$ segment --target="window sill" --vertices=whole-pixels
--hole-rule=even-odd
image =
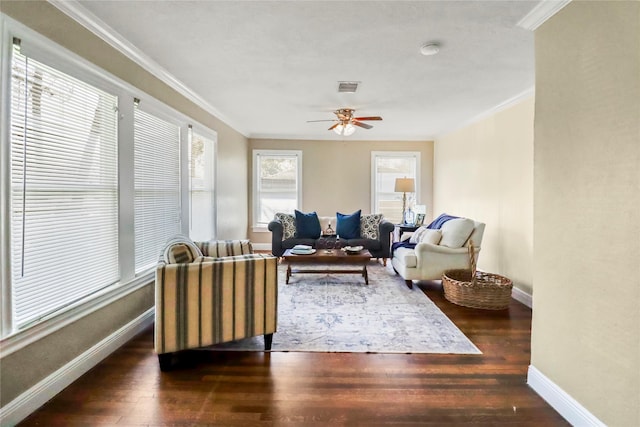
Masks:
[[[267,227],[252,227],[252,229],[251,231],[255,233],[266,233],[270,232]]]
[[[22,330],[16,331],[12,334],[5,337],[0,340],[0,359],[1,359],[27,346],[100,309],[144,287],[154,280],[154,270],[149,272],[126,283],[119,283],[109,287],[96,294],[83,300],[68,308],[63,312],[54,314],[47,318],[32,326]]]

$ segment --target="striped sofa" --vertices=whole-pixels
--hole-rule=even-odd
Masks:
[[[168,241],[156,268],[155,293],[155,350],[158,355],[161,371],[170,368],[172,363],[172,354],[181,350],[203,347],[264,334],[265,340],[265,350],[270,350],[273,335],[277,325],[277,258],[272,255],[254,254],[249,240],[234,240],[203,242],[192,242],[189,238],[181,236]]]

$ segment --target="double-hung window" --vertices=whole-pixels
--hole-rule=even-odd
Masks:
[[[171,237],[181,232],[180,170],[180,126],[142,110],[136,101],[134,112],[134,193],[135,267],[136,274],[145,271],[157,262],[161,249]]]
[[[10,93],[10,197],[9,206],[10,224],[11,284],[4,296],[10,298],[10,331],[19,330],[54,312],[77,302],[119,280],[118,241],[117,96],[62,72],[21,52],[20,43],[16,38],[11,54]]]
[[[273,218],[275,213],[280,212],[293,214],[295,209],[300,209],[301,201],[302,151],[273,150],[253,150],[253,228],[264,229]]]
[[[407,199],[407,208],[411,207],[418,203],[416,195],[420,194],[419,188],[420,178],[420,152],[381,152],[377,151],[372,153],[372,157],[371,161],[372,167],[372,212],[382,213],[387,220],[397,224],[402,222],[402,202],[403,194],[395,192],[395,182],[397,178],[413,178],[415,183],[415,193],[406,193]]]
[[[150,283],[161,250],[169,239],[178,234],[190,232],[198,240],[215,239],[215,132],[33,32],[2,18],[3,32],[0,39],[14,42],[11,46],[0,46],[0,176],[0,223],[0,344],[3,354],[8,354],[63,325]]]

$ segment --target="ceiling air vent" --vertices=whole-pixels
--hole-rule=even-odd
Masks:
[[[338,88],[338,92],[347,93],[355,93],[357,89],[360,82],[344,81],[340,81],[339,84]]]

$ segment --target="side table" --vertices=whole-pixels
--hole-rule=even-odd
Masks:
[[[413,232],[417,230],[420,226],[408,224],[396,224],[395,226],[395,230],[394,235],[397,234],[398,238],[397,237],[397,241],[402,241],[402,234],[406,232]]]

